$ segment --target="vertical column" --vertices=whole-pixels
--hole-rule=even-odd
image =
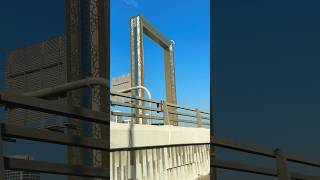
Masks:
[[[172,40],[169,48],[164,48],[164,56],[165,72],[166,92],[166,100],[168,103],[177,104],[176,91],[176,81],[175,76],[174,57],[174,43]],[[177,120],[177,115],[171,114],[170,113],[169,119],[174,122],[170,123],[177,126],[178,124],[179,123],[173,120]],[[169,107],[168,110],[172,112],[175,112],[177,108],[173,107]]]
[[[89,21],[90,33],[89,45],[90,49],[90,58],[91,76],[96,78],[101,77],[109,80],[109,49],[106,44],[110,42],[105,39],[109,36],[108,23],[109,19],[108,14],[108,1],[102,0],[90,0],[89,9],[89,15],[90,23]],[[109,91],[104,87],[92,87],[91,90],[91,109],[95,111],[103,111],[109,113]],[[97,150],[93,150],[93,167],[107,167],[109,159],[108,153]],[[93,138],[100,139],[107,139],[108,137],[109,127],[101,124],[93,123],[92,128],[92,134]]]
[[[65,0],[66,14],[66,30],[67,28],[66,34],[67,70],[67,82],[75,81],[80,79],[80,0]],[[81,148],[69,147],[68,148],[68,163],[72,165],[75,164],[82,164]],[[68,105],[77,106],[81,106],[81,90],[72,91],[67,93],[68,99],[67,97]],[[74,124],[77,129],[68,129],[68,134],[74,134],[81,135],[81,121],[75,119],[69,118],[70,123]],[[69,180],[76,180],[78,177],[69,176]]]
[[[132,17],[130,21],[130,39],[131,57],[130,61],[131,61],[131,82],[132,87],[139,86],[144,86],[144,62],[143,41],[143,23],[141,17],[137,16],[136,17]],[[144,95],[142,89],[135,89],[137,90],[132,90],[132,95],[135,96],[144,97]],[[141,124],[144,120],[141,118],[132,118],[132,123],[137,123]],[[133,114],[138,114],[142,115],[143,114],[143,110],[139,109],[133,109]],[[137,101],[141,107],[144,103],[140,101]]]
[[[110,60],[109,51],[109,0],[66,0],[66,24],[67,30],[66,34],[67,44],[67,77],[69,82],[89,77],[101,77],[109,80],[109,64]],[[109,113],[109,90],[102,87],[95,87],[91,89],[87,88],[68,93],[68,101],[69,105],[80,106],[91,109],[95,111],[101,111]],[[105,152],[79,149],[68,147],[68,158],[69,164],[73,164],[92,165],[96,167],[109,167],[109,153]],[[85,123],[71,118],[70,122],[80,128],[77,131],[73,130],[69,130],[69,133],[82,135],[83,136],[92,136],[99,139],[105,139],[109,140],[109,127],[110,126],[92,123]],[[68,179],[79,179],[81,178],[70,177]]]

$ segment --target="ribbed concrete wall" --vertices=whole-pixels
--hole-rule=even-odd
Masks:
[[[132,147],[155,146],[162,146],[178,144],[190,144],[190,145],[166,147],[147,149],[141,149],[130,152],[131,151],[115,151],[110,154],[111,179],[116,180],[134,179],[143,180],[158,180],[166,179],[171,180],[194,180],[200,176],[209,174],[210,167],[209,156],[209,145],[210,135],[209,129],[201,128],[194,128],[170,126],[135,125],[132,131],[133,137],[133,143]],[[111,148],[125,148],[130,147],[129,140],[129,134],[130,130],[128,124],[123,124],[111,123]],[[132,168],[130,165],[130,155],[133,155],[135,159],[135,173],[131,172]],[[194,145],[198,143],[200,145]]]

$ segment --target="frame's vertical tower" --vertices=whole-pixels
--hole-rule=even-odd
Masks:
[[[67,38],[67,77],[69,82],[89,77],[101,77],[106,79],[110,79],[109,70],[109,64],[110,60],[109,51],[109,0],[66,0],[66,14],[67,30],[66,34]],[[104,89],[101,87],[88,88],[81,90],[73,91],[68,94],[68,103],[76,106],[80,106],[91,109],[95,111],[103,111],[109,114],[109,90]],[[96,150],[92,151],[76,148],[69,147],[68,152],[68,160],[70,164],[78,164],[91,165],[97,167],[109,167],[109,154],[107,153]],[[70,133],[80,134],[84,136],[92,136],[93,138],[104,139],[109,139],[109,127],[100,124],[90,123],[84,123],[75,119],[69,120],[79,128],[76,130],[70,130]],[[71,177],[68,179],[79,179],[77,178]]]
[[[130,37],[131,59],[131,86],[133,87],[140,86],[144,86],[144,54],[143,49],[144,51],[143,44],[143,24],[140,17],[135,17],[137,18],[131,18],[130,21]],[[142,89],[132,90],[132,95],[142,97],[144,96],[144,91],[143,93]],[[137,123],[142,124],[142,118],[136,119],[137,118],[132,118],[132,123]],[[141,109],[134,109],[134,114],[144,114],[144,111]],[[143,103],[139,101],[139,103],[140,107]]]
[[[166,100],[168,103],[177,104],[176,91],[175,73],[174,66],[174,54],[173,41],[168,39],[154,26],[141,16],[133,16],[130,21],[130,28],[131,62],[131,78],[132,86],[144,86],[144,60],[143,39],[144,33],[164,49],[165,78],[166,82]],[[140,96],[143,97],[143,91],[140,89],[132,91],[132,95]],[[178,125],[174,120],[176,120],[176,115],[170,115],[169,118],[171,124]],[[143,110],[134,110],[136,114],[143,114]],[[176,109],[172,107],[168,109],[172,112]],[[139,123],[142,123],[142,119],[139,118]],[[143,105],[140,101],[138,105]]]

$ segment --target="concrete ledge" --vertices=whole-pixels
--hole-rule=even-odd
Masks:
[[[132,130],[133,138],[132,137],[133,142],[130,147],[129,140],[129,134],[130,136],[129,128],[129,124],[116,123],[112,122],[110,124],[110,148],[125,148],[132,147],[155,146],[180,144],[210,143],[210,129],[205,128],[185,127],[180,127],[168,125],[162,126],[143,125],[139,124],[135,125]]]

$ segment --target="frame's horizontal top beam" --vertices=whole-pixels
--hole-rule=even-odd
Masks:
[[[107,114],[103,112],[91,111],[90,110],[78,107],[70,106],[65,106],[61,104],[47,100],[31,97],[14,94],[5,92],[0,92],[0,104],[7,105],[5,106],[10,106],[43,112],[53,114],[70,117],[71,118],[75,118],[94,122],[99,123],[108,124],[108,118]]]
[[[21,126],[6,124],[1,124],[2,132],[3,137],[18,138],[22,139],[38,141],[58,144],[74,146],[88,148],[103,150],[108,150],[109,145],[108,141],[97,139],[83,137],[75,135],[67,135],[62,133],[54,132],[47,130],[43,130],[23,127]]]
[[[169,39],[160,31],[153,25],[142,16],[135,16],[131,18],[135,18],[139,17],[141,19],[143,26],[143,30],[146,35],[158,44],[165,49],[168,49],[172,43],[170,39]]]
[[[27,160],[11,158],[4,158],[5,165],[5,169],[16,170],[30,171],[37,172],[45,173],[58,174],[64,175],[81,176],[88,177],[105,178],[109,178],[108,173],[109,169],[88,167],[75,165],[67,165],[55,163],[38,161],[31,160]]]

